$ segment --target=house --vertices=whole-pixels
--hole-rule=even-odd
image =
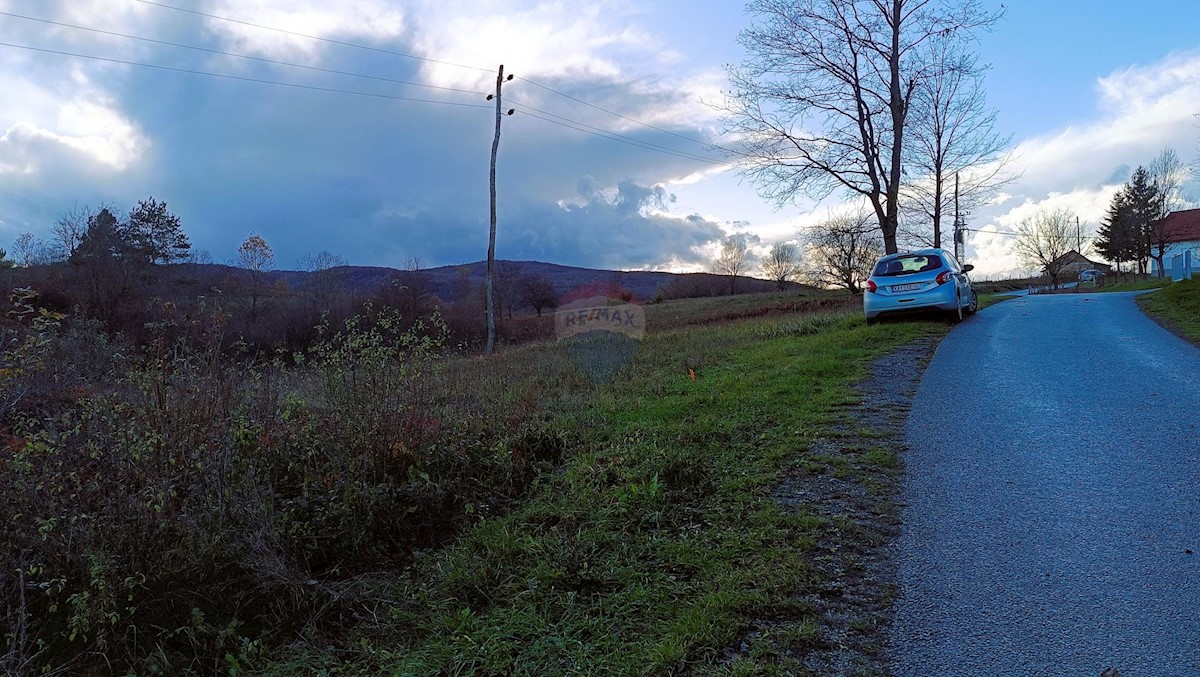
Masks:
[[[1111,265],[1090,260],[1073,249],[1054,260],[1052,264],[1042,271],[1048,273],[1049,269],[1054,268],[1059,271],[1057,276],[1060,280],[1078,277],[1079,273],[1085,270],[1095,269],[1107,274],[1111,273]]]
[[[1163,259],[1164,276],[1180,279],[1189,278],[1194,275],[1200,275],[1200,208],[1173,212],[1167,216],[1163,224],[1163,239],[1166,244]],[[1158,275],[1158,246],[1152,248],[1151,275]]]

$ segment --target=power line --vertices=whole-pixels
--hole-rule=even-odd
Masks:
[[[227,22],[256,28],[348,47],[444,65],[490,73],[490,69],[444,61],[432,58],[332,39],[254,23],[208,13],[196,10],[188,9],[150,0],[134,0],[139,3]]]
[[[400,52],[395,50],[372,47],[357,43],[338,40],[333,40],[331,38],[305,34],[301,32],[278,28],[272,26],[247,22],[244,20],[220,16],[211,13],[198,11],[166,4],[166,2],[158,2],[154,0],[135,0],[145,5],[151,5],[157,7],[161,7],[165,10],[173,10],[177,12],[186,12],[198,16],[246,26],[251,26],[258,29],[274,31],[286,35],[308,38],[308,40],[315,40],[344,47],[351,47],[357,49],[364,49],[383,54],[389,54],[393,56],[400,56],[405,59],[413,59],[430,62],[446,66],[452,66],[469,70],[491,73],[491,68],[482,68],[478,66],[472,66],[464,64],[455,64],[455,62],[430,58],[430,56],[421,56]],[[557,95],[587,106],[629,122],[646,127],[650,130],[658,131],[689,142],[706,146],[706,148],[717,148],[721,150],[727,150],[695,138],[689,137],[679,133],[638,120],[629,116],[618,113],[614,110],[602,107],[566,93],[529,79],[517,76],[517,78],[535,86]],[[652,146],[657,146],[665,152],[669,151],[673,154],[677,154],[681,156],[689,156],[695,160],[715,164],[727,167],[731,165],[723,162],[717,162],[704,157],[687,154],[685,151],[678,151],[646,142],[627,142],[629,143],[644,144]],[[539,110],[540,113],[571,122],[580,126],[593,128],[595,130],[599,127],[594,127],[570,120],[560,115],[545,112],[545,110]],[[618,136],[623,136],[614,132],[600,131],[603,133]],[[526,106],[526,110],[535,110],[534,108]],[[352,73],[339,73],[342,74],[354,74]],[[369,76],[359,76],[362,77],[371,77]]]
[[[160,40],[71,24],[40,18],[0,11],[0,15],[79,30],[155,44],[243,59],[325,73],[354,77],[403,85],[407,85],[482,96],[478,91],[439,86],[422,83],[337,70],[276,60],[250,55],[240,54],[214,49]]]
[[[1020,237],[1024,234],[1010,231],[987,230],[975,229],[963,229],[970,232],[974,232],[978,234],[986,234],[999,235],[1011,237]],[[1100,239],[1099,236],[1091,235],[1084,235],[1081,239]]]
[[[523,77],[517,76],[523,81],[534,86],[592,108],[653,130],[708,147],[720,147],[697,139],[655,126],[605,108]]]
[[[366,50],[433,63],[489,73],[492,69],[462,64],[354,43],[322,37],[231,18],[200,11],[183,8],[151,0],[134,0],[144,4],[251,27],[353,48]],[[707,147],[712,147],[712,144],[656,126],[616,112],[523,77],[518,76],[519,79],[534,86],[603,112],[647,128]],[[710,160],[703,160],[707,162],[714,162]]]
[[[657,150],[681,157],[722,166],[729,166],[728,164],[668,147],[637,139],[619,133],[613,132],[530,106],[518,102],[514,100],[509,100],[513,105],[531,115],[530,111],[555,118],[571,125],[576,125],[579,131],[592,130],[607,137],[618,137],[647,148]],[[534,116],[544,120],[546,118]]]
[[[410,102],[425,103],[475,108],[490,108],[486,105],[416,98],[308,85],[225,74],[117,59],[113,58],[82,54],[44,48],[0,42],[0,47],[6,47],[94,60],[111,63],[183,73],[228,79],[232,80],[308,90]]]
[[[557,120],[530,112],[527,107],[522,112],[527,116],[584,133],[648,150],[695,161],[699,161],[722,166],[728,166],[726,164],[678,152],[660,147],[647,145],[642,142],[618,136],[608,132],[602,132],[591,131],[578,123],[566,122]]]

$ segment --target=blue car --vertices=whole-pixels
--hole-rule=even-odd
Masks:
[[[962,265],[946,250],[933,248],[887,255],[877,261],[865,285],[864,296],[864,314],[869,323],[884,315],[906,313],[917,311],[941,311],[947,313],[956,322],[978,310],[978,297],[973,289],[968,273],[974,268],[970,264]]]

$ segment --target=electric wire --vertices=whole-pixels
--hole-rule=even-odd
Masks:
[[[215,49],[155,39],[55,21],[41,18],[0,11],[0,15],[105,35],[161,45],[203,52],[218,55],[243,59],[319,72],[353,77],[390,83],[484,96],[480,91],[439,86],[422,83],[337,70],[282,61],[257,56],[234,53]]]
[[[992,235],[998,235],[1010,237],[1020,237],[1024,236],[1020,233],[1009,231],[1001,231],[987,230],[964,228],[963,230],[967,232],[973,232],[977,234]],[[1080,239],[1100,239],[1099,236],[1093,235],[1082,235],[1077,238]]]
[[[596,132],[580,126],[576,123],[564,122],[530,112],[524,108],[523,115],[595,136],[637,147],[646,150],[716,165],[727,166],[723,163],[669,150],[664,150],[659,147],[650,146],[633,139],[616,136],[608,132]]]
[[[314,40],[336,45],[371,51],[406,58],[455,67],[491,73],[492,69],[483,68],[440,60],[432,58],[328,38],[293,31],[231,18],[176,6],[151,0],[134,0],[135,2],[213,19]]]
[[[450,66],[490,73],[491,69],[451,62],[339,40],[312,35],[185,8],[151,0],[133,0],[139,3],[213,19],[333,44]],[[549,92],[641,126],[707,147],[713,147],[724,150],[717,146],[636,119],[597,105],[518,75],[517,79]],[[560,119],[570,120],[562,116],[554,115]],[[704,158],[704,162],[717,163]],[[677,150],[672,152],[686,153]],[[616,133],[604,132],[621,136]]]
[[[324,73],[475,95],[483,95],[477,91],[439,86],[295,63],[133,35],[13,13],[0,10],[0,15],[126,39]],[[1,42],[1,46],[154,69],[309,90],[395,100],[481,108],[491,108],[485,105],[396,96],[285,82],[125,60]],[[526,115],[567,128],[652,151],[718,166],[732,166],[727,163],[613,132],[547,111],[513,101],[514,106],[521,108]],[[486,69],[301,33],[148,0],[134,0],[140,3],[265,30],[273,31],[319,41],[446,65],[490,72]],[[528,79],[518,76],[523,81],[542,89],[650,129],[709,147],[703,142],[635,119],[596,105]]]
[[[708,147],[714,147],[720,149],[720,147],[697,139],[661,128],[600,106],[521,76],[517,76],[517,78],[531,85],[581,104],[639,125],[651,129],[694,143]]]
[[[315,91],[410,102],[436,104],[462,107],[491,109],[487,105],[431,99],[425,99],[309,85],[226,74],[118,59],[10,43],[0,41],[0,47],[6,47],[125,65],[247,82]]]
[[[579,127],[585,128],[610,137],[619,137],[646,147],[651,148],[690,159],[722,166],[731,166],[726,163],[683,151],[627,136],[616,132],[612,132],[525,104],[520,103],[514,100],[509,100],[516,108],[525,111],[528,115],[530,111],[555,118]]]

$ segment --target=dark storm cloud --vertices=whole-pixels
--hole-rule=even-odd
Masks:
[[[569,265],[604,268],[653,266],[673,258],[682,263],[701,263],[704,257],[694,249],[724,237],[720,225],[696,215],[678,219],[653,210],[661,197],[661,190],[624,181],[614,198],[595,193],[583,204],[557,204],[536,200],[523,200],[501,211],[498,225],[497,255],[503,259],[552,261]],[[485,257],[487,219],[460,219],[447,212],[429,212],[416,215],[380,218],[372,228],[397,233],[396,248],[387,255],[400,261],[409,254],[418,255],[425,261],[475,261]],[[414,249],[404,251],[399,242],[412,241]]]
[[[99,164],[79,151],[26,130],[15,130],[0,147],[0,164],[29,160],[40,165],[38,172],[0,189],[1,218],[45,231],[54,215],[77,201],[128,206],[149,194],[168,201],[196,244],[218,261],[231,259],[237,246],[252,230],[263,235],[274,248],[281,266],[288,267],[307,251],[331,250],[358,264],[401,265],[407,255],[419,254],[429,266],[476,260],[485,254],[488,216],[488,165],[493,122],[492,111],[285,88],[270,85],[55,57],[35,60],[46,87],[73,96],[107,101],[147,142],[136,162],[125,168]],[[670,207],[671,196],[655,183],[700,169],[703,164],[598,138],[519,114],[505,120],[499,160],[500,256],[583,265],[633,267],[692,257],[692,248],[722,237],[721,227],[703,219],[675,219],[648,211]],[[484,104],[484,98],[316,73],[162,47],[155,48],[55,29],[42,37],[77,51],[175,67],[344,90]],[[323,45],[312,62],[329,69],[376,74],[399,80],[420,80],[419,62]],[[124,29],[169,41],[234,50],[210,24],[169,12]],[[645,96],[645,105],[671,105],[686,93],[644,95],[644,85],[603,82],[593,92],[597,101],[616,111],[623,97]],[[626,131],[631,138],[673,147],[681,142],[659,130]],[[551,107],[553,95],[516,89],[528,101]],[[412,52],[412,45],[392,42],[387,48]],[[74,69],[86,74],[87,85],[78,85]]]

